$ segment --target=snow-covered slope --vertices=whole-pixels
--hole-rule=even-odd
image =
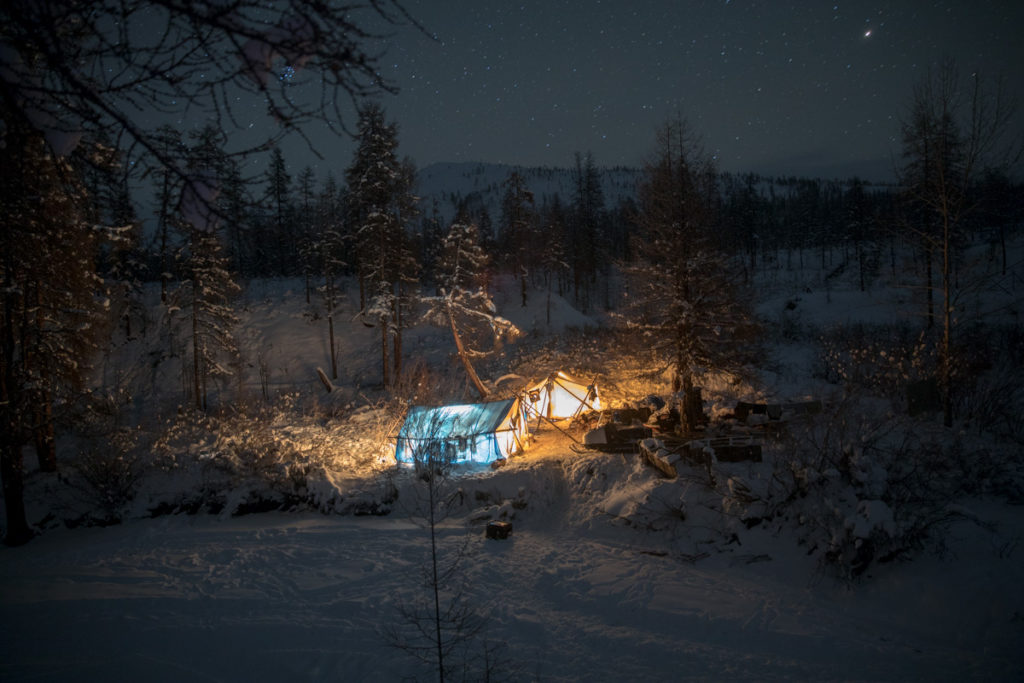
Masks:
[[[629,680],[1020,680],[1024,670],[1017,646],[1024,635],[1024,568],[1015,549],[1024,520],[1021,508],[981,507],[977,512],[992,528],[968,524],[955,530],[945,556],[883,566],[866,586],[850,587],[825,579],[799,547],[757,530],[741,530],[733,541],[707,556],[677,551],[683,536],[699,544],[716,534],[694,522],[669,528],[637,527],[636,501],[664,494],[665,483],[633,457],[600,455],[511,465],[495,475],[462,481],[463,501],[440,531],[440,548],[445,559],[460,553],[465,602],[484,616],[484,640],[505,646],[493,654],[495,679],[616,681]],[[50,532],[24,549],[0,549],[0,632],[5,652],[0,668],[3,681],[128,680],[169,681],[366,681],[431,679],[431,671],[389,644],[382,632],[402,621],[400,604],[416,604],[426,598],[421,582],[429,557],[429,532],[398,512],[382,519],[274,513],[236,518],[171,516],[108,528]],[[479,512],[515,513],[513,536],[504,542],[484,539]]]

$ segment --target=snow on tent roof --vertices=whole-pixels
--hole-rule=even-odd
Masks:
[[[425,406],[413,406],[409,410],[396,442],[396,461],[401,462],[412,462],[418,449],[432,442],[440,442],[444,448],[451,449],[450,457],[457,461],[467,460],[485,463],[504,457],[521,448],[521,431],[525,423],[518,398],[475,404],[463,404],[433,407]]]

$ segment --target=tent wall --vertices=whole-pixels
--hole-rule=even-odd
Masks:
[[[529,411],[530,416],[540,415],[550,419],[563,419],[570,418],[590,410],[600,410],[600,402],[595,388],[591,395],[592,385],[587,385],[571,378],[563,372],[559,372],[527,389],[527,398],[530,402]]]
[[[412,463],[419,453],[425,453],[427,448],[436,448],[454,462],[467,462],[488,463],[507,456],[523,448],[526,420],[523,406],[517,398],[499,402],[435,407],[416,406],[410,409],[405,422],[396,440],[396,460],[401,463]]]

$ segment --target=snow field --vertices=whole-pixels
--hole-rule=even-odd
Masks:
[[[853,589],[815,576],[814,561],[791,541],[761,529],[741,530],[738,541],[696,561],[676,549],[690,547],[680,537],[701,532],[690,527],[652,532],[638,527],[640,517],[609,514],[615,503],[686,483],[665,482],[624,456],[612,455],[511,465],[490,476],[453,480],[465,496],[441,530],[441,553],[467,552],[461,564],[469,601],[487,617],[485,639],[504,644],[505,671],[513,680],[1012,680],[1024,673],[1015,645],[1024,631],[1021,615],[1024,570],[1011,556],[1000,558],[968,523],[955,534],[948,555],[879,567],[870,583]],[[383,641],[379,631],[396,617],[398,599],[413,600],[420,593],[419,576],[429,554],[427,531],[397,511],[385,518],[272,513],[235,518],[178,515],[106,528],[51,532],[33,541],[34,553],[0,549],[0,632],[8,653],[0,667],[3,680],[120,680],[390,680],[431,675]],[[517,499],[509,541],[484,540],[481,513],[499,514],[504,502]],[[995,506],[978,512],[985,519],[1022,528],[1024,513]]]

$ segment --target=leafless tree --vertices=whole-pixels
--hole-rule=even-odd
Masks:
[[[467,649],[479,635],[484,623],[482,616],[469,600],[461,573],[466,545],[448,550],[442,549],[442,526],[462,492],[452,484],[453,458],[455,451],[444,437],[451,426],[446,420],[427,413],[422,418],[425,422],[416,432],[426,436],[411,442],[414,471],[418,485],[410,489],[403,506],[411,518],[429,533],[430,556],[423,566],[422,585],[424,592],[418,598],[400,601],[398,620],[383,631],[383,636],[393,646],[409,654],[432,668],[441,683],[456,678],[461,669],[464,674],[468,666]]]
[[[930,266],[934,254],[941,260],[941,279],[938,287],[942,298],[942,328],[940,380],[942,385],[944,424],[952,427],[953,411],[953,342],[957,293],[952,272],[958,246],[962,242],[965,218],[977,208],[977,195],[974,191],[987,170],[1006,166],[1019,159],[1020,142],[1006,140],[1014,109],[1013,103],[1006,100],[998,84],[992,92],[985,89],[979,73],[972,73],[968,79],[962,79],[952,59],[945,59],[915,86],[909,109],[902,122],[902,154],[904,163],[900,171],[901,186],[909,208],[909,229],[920,238],[928,266],[929,322],[931,318],[933,286]]]
[[[252,104],[279,124],[269,135],[256,137],[239,154],[266,149],[291,132],[308,140],[307,124],[320,123],[335,131],[344,131],[347,105],[369,95],[395,90],[380,76],[377,65],[387,31],[402,23],[415,23],[397,0],[368,0],[364,2],[323,2],[319,0],[157,0],[141,3],[124,0],[6,0],[0,7],[0,97],[22,122],[42,132],[58,156],[70,151],[84,135],[104,130],[117,148],[127,151],[127,158],[187,175],[187,169],[161,145],[155,126],[147,126],[146,121],[199,116],[223,130],[246,129],[253,121]]]

